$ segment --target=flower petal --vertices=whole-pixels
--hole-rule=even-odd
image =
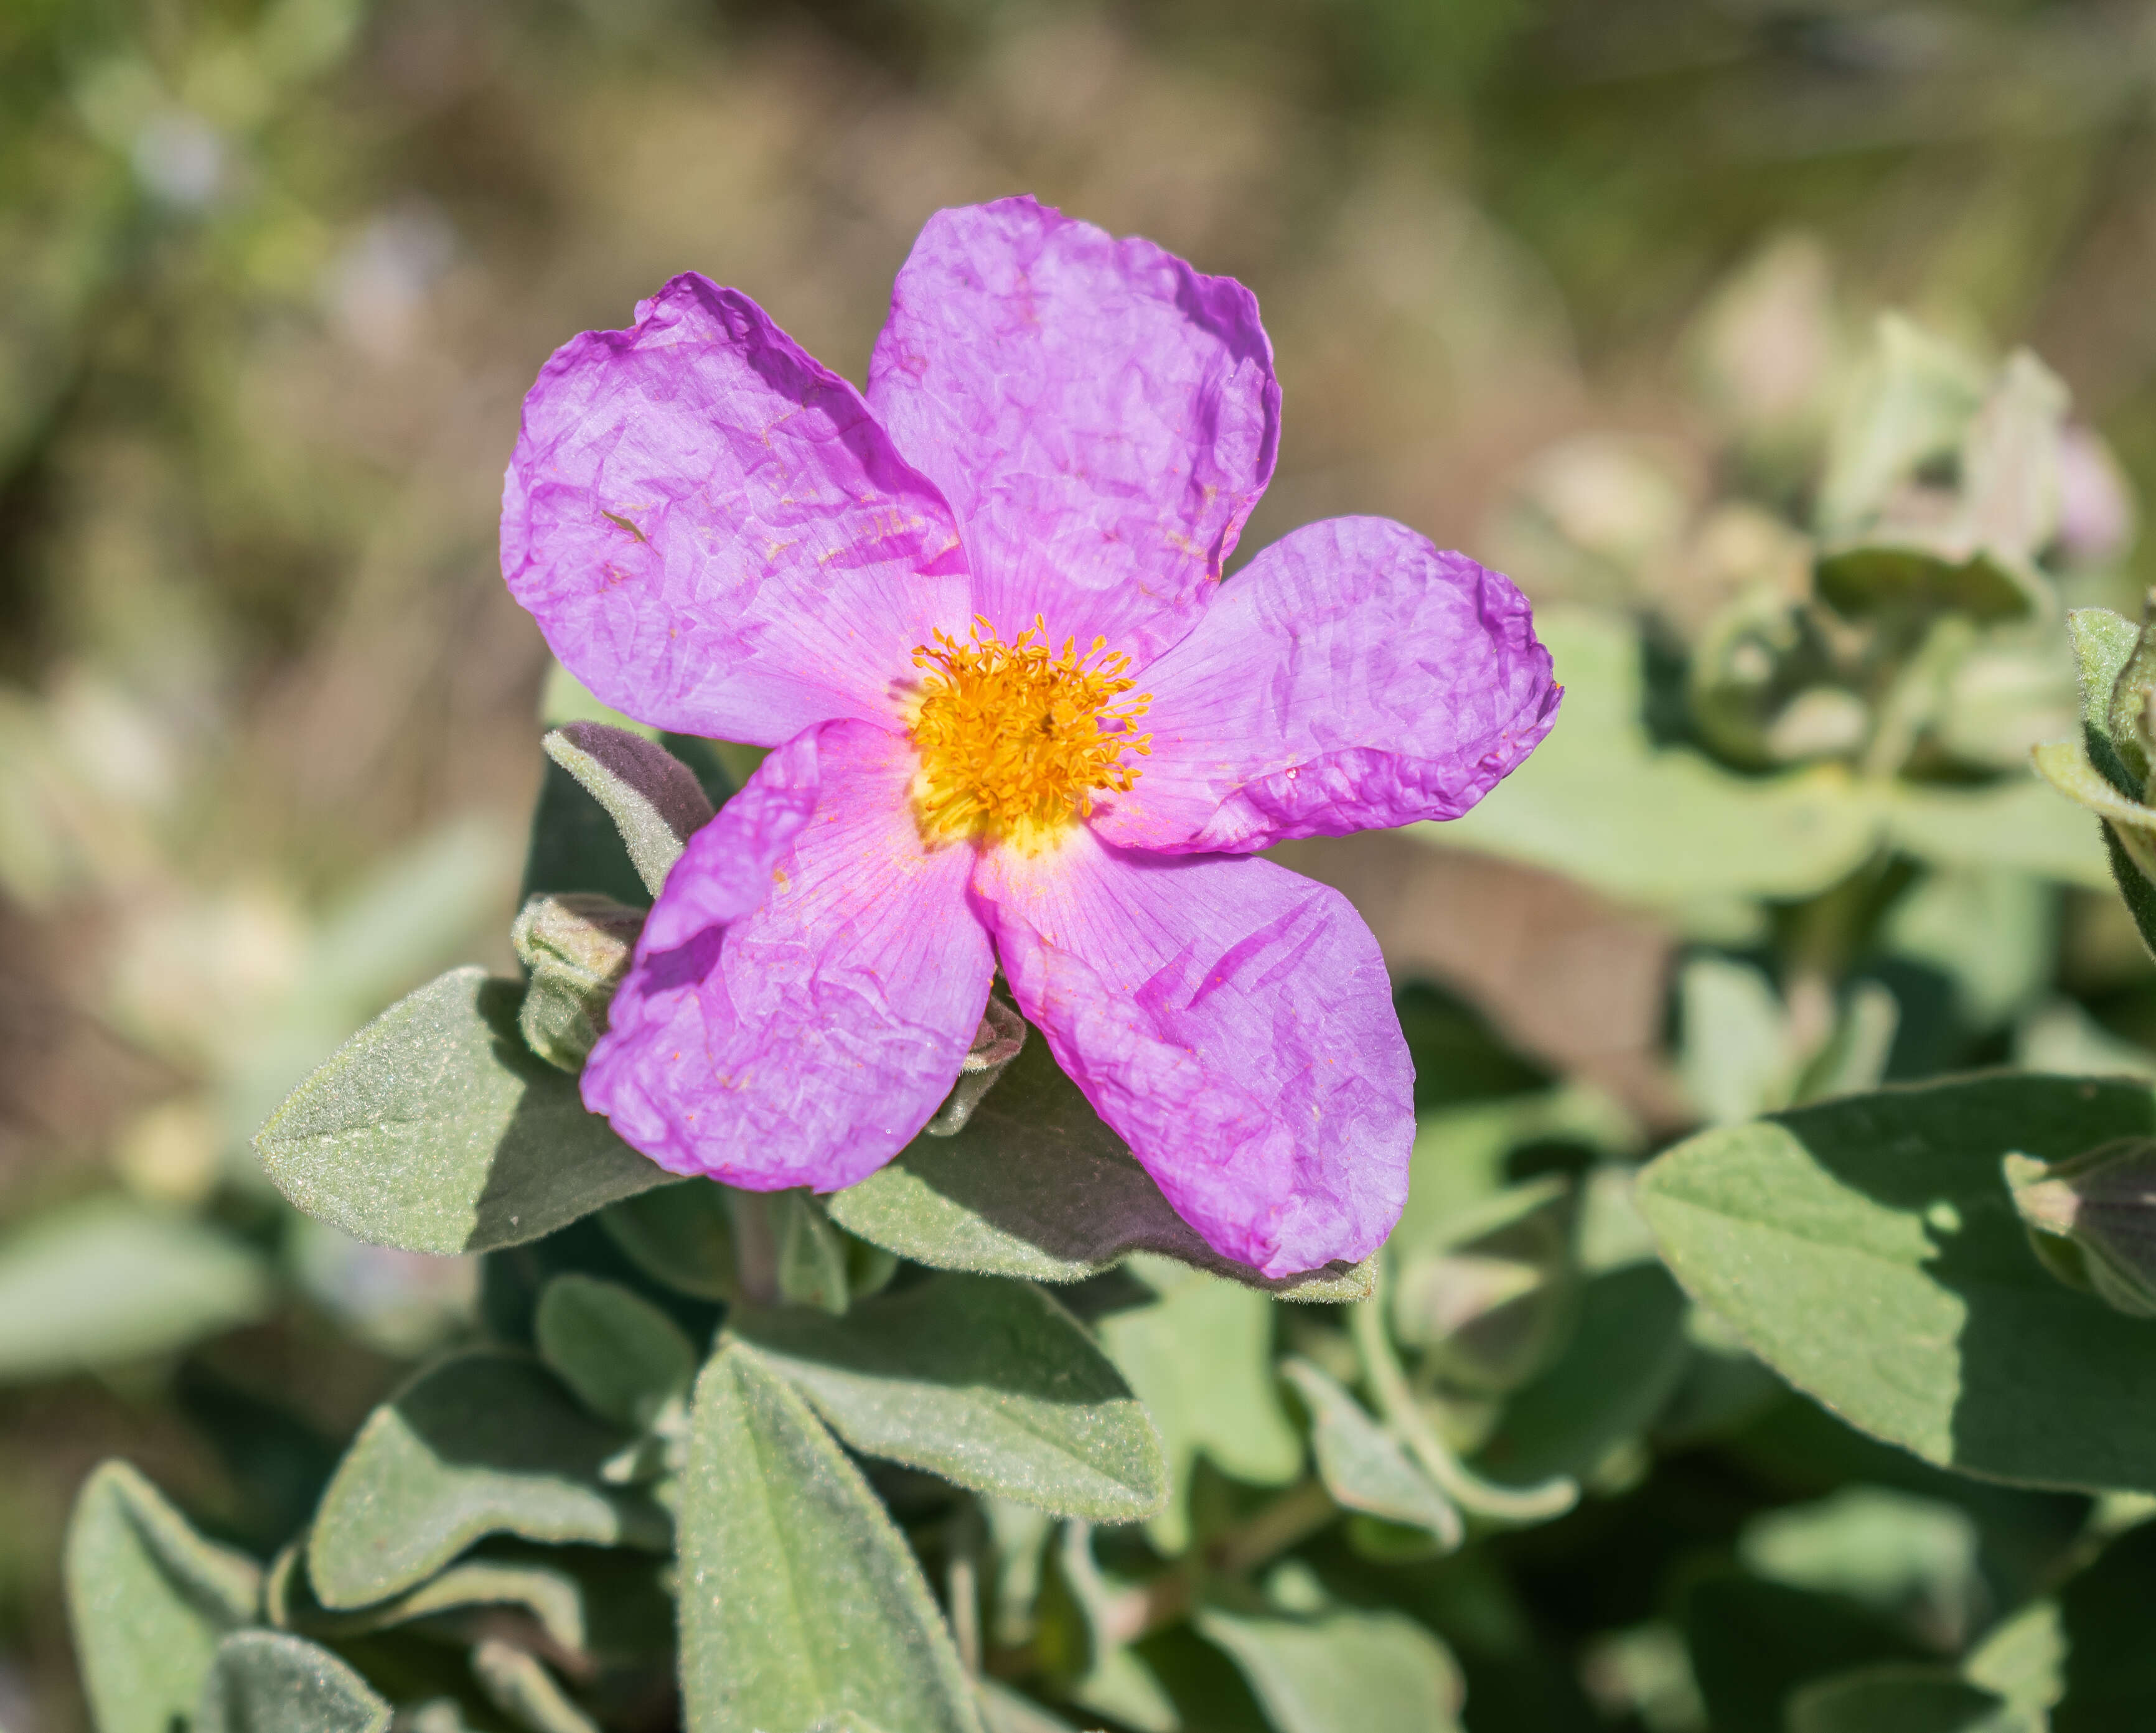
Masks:
[[[1192,633],[1144,670],[1141,683],[1153,701],[1142,724],[1153,741],[1131,792],[1100,797],[1091,823],[1101,836],[1117,845],[1173,852],[1248,852],[1286,839],[1459,817],[1522,761],[1553,726],[1560,695],[1524,597],[1507,578],[1384,519],[1344,518],[1306,526],[1266,549],[1221,588]]]
[[[982,1016],[993,968],[988,937],[964,895],[971,853],[963,847],[924,852],[906,798],[914,756],[901,736],[848,720],[807,731],[773,754],[689,847],[668,878],[583,1078],[583,1100],[630,1144],[671,1172],[706,1174],[746,1189],[841,1188],[880,1166],[917,1134],[951,1089]]]
[[[1001,848],[984,854],[973,885],[1019,1007],[1104,1120],[1125,1139],[1178,1212],[1217,1250],[1275,1278],[1368,1254],[1383,1241],[1404,1208],[1413,1134],[1412,1070],[1377,943],[1339,894],[1262,860],[1235,858],[1163,859],[1109,849],[1081,827],[1059,849],[1029,857]]]
[[[1007,638],[1045,615],[1052,642],[1101,635],[1141,663],[1187,631],[1274,469],[1281,396],[1254,295],[1233,279],[1204,275],[1142,238],[1122,239],[1022,197],[939,213],[927,223],[895,285],[891,313],[872,357],[868,399],[906,457],[934,479],[960,516],[975,572],[975,607]]]
[[[693,733],[773,746],[815,722],[847,715],[886,720],[895,713],[892,682],[911,676],[911,654],[938,626],[963,629],[969,591],[954,517],[933,485],[906,464],[853,387],[808,357],[746,296],[694,274],[678,277],[639,309],[633,329],[585,333],[556,351],[526,400],[522,429],[505,485],[501,551],[505,577],[563,663],[604,702],[646,723]]]

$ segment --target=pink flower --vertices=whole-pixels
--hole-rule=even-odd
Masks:
[[[1279,840],[1458,816],[1519,763],[1550,727],[1559,696],[1524,599],[1507,579],[1383,519],[1337,519],[1291,534],[1224,584],[1221,570],[1275,465],[1281,396],[1253,295],[1163,253],[1019,198],[936,215],[899,276],[865,396],[806,355],[744,295],[685,274],[639,307],[632,330],[580,336],[552,357],[529,397],[503,500],[503,570],[559,658],[603,700],[650,725],[777,749],[674,867],[582,1079],[584,1101],[660,1166],[752,1189],[845,1187],[885,1164],[919,1132],[955,1082],[999,963],[1021,1011],[1181,1214],[1219,1252],[1277,1276],[1369,1254],[1397,1221],[1406,1192],[1413,1075],[1374,939],[1339,895],[1252,855]]]

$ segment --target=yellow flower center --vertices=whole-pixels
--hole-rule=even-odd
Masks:
[[[1005,644],[985,618],[976,617],[968,642],[960,642],[938,629],[932,646],[916,646],[913,660],[926,674],[909,731],[922,762],[913,794],[923,835],[939,841],[964,838],[1013,843],[1029,850],[1043,846],[1071,822],[1091,813],[1093,790],[1128,791],[1141,772],[1124,761],[1126,753],[1148,754],[1151,736],[1132,731],[1150,702],[1149,694],[1127,697],[1136,682],[1121,674],[1128,659],[1097,637],[1082,656],[1070,638],[1058,656],[1048,647],[1044,619]]]

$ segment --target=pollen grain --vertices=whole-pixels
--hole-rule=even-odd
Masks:
[[[913,797],[922,833],[937,841],[966,838],[1038,849],[1090,811],[1096,791],[1128,792],[1141,772],[1126,755],[1147,756],[1152,736],[1133,731],[1151,701],[1123,672],[1128,659],[1097,636],[1082,655],[1069,638],[1058,655],[1050,647],[1045,621],[1038,614],[1034,623],[1006,644],[987,619],[977,617],[967,642],[937,630],[932,644],[916,647],[912,661],[926,675],[915,701],[910,734],[922,761]]]

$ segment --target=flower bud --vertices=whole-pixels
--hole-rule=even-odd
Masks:
[[[2068,1159],[2050,1164],[2025,1155],[2010,1154],[2004,1161],[2005,1177],[2038,1256],[2050,1272],[2067,1284],[2096,1294],[2115,1309],[2136,1317],[2156,1317],[2156,1138],[2129,1138],[2110,1142]]]
[[[524,906],[511,929],[516,953],[530,974],[519,1019],[521,1032],[535,1054],[560,1069],[575,1074],[606,1028],[607,1007],[629,967],[644,913],[597,894],[570,893],[533,896]]]
[[[1027,1025],[1017,1011],[992,993],[961,1069],[961,1074],[945,1103],[924,1128],[931,1135],[950,1137],[963,1129],[982,1100],[1023,1047]]]

